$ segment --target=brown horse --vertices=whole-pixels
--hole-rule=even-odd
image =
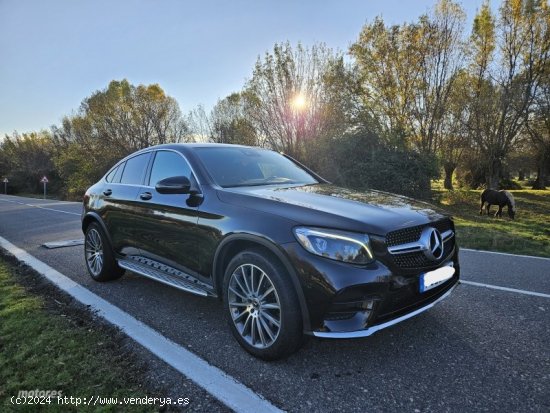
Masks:
[[[480,215],[484,214],[483,213],[483,207],[485,203],[487,203],[486,207],[487,215],[491,214],[490,213],[490,207],[493,205],[498,205],[499,209],[494,216],[497,217],[502,217],[502,210],[504,206],[507,206],[508,214],[511,219],[514,219],[516,210],[514,198],[510,192],[503,190],[499,191],[490,189],[487,189],[482,192],[480,200],[481,201],[480,210]]]

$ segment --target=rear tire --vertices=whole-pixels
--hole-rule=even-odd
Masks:
[[[252,355],[265,360],[273,360],[286,357],[298,350],[303,341],[303,330],[301,313],[297,295],[289,275],[283,265],[269,254],[260,249],[249,249],[241,252],[234,257],[228,265],[224,274],[223,293],[224,307],[232,333],[241,346]]]
[[[86,229],[84,244],[84,255],[87,269],[90,276],[96,281],[103,282],[118,279],[124,274],[124,269],[120,268],[117,263],[111,246],[109,240],[100,225],[93,221]]]

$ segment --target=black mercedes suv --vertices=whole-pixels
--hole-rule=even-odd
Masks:
[[[276,359],[297,351],[305,335],[329,338],[349,338],[364,337],[422,312],[449,295],[459,280],[458,248],[452,219],[427,204],[380,191],[359,192],[335,186],[292,158],[270,150],[244,146],[217,144],[172,144],[156,146],[139,151],[118,162],[84,196],[82,227],[85,237],[85,260],[89,273],[95,281],[116,280],[127,270],[197,295],[221,298],[232,334],[249,353],[264,359]]]

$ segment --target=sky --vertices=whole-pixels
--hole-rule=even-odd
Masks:
[[[127,79],[135,85],[157,83],[171,96],[177,100],[184,114],[201,103],[208,110],[221,98],[240,90],[250,76],[257,57],[270,50],[276,42],[302,43],[307,46],[322,41],[335,50],[345,51],[357,38],[363,25],[380,15],[389,23],[395,24],[413,20],[433,7],[435,0],[270,0],[193,0],[109,0],[0,0],[0,135],[46,129],[60,122],[63,117],[77,111],[82,100],[97,90],[104,89],[111,80]],[[467,13],[469,24],[483,0],[463,0],[462,4]]]

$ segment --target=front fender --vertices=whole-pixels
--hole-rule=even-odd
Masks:
[[[224,237],[219,243],[215,252],[212,271],[215,291],[221,292],[221,286],[223,279],[224,268],[222,268],[226,252],[233,243],[244,242],[251,244],[255,244],[265,248],[271,252],[284,266],[290,277],[298,298],[302,316],[303,325],[306,332],[311,330],[311,326],[309,312],[303,292],[297,275],[293,266],[283,250],[270,240],[258,235],[243,233],[233,233]]]

